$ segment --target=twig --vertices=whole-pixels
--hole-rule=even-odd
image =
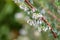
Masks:
[[[57,39],[57,35],[54,31],[53,33],[53,29],[48,21],[43,18],[45,17],[40,18],[47,24],[51,31],[55,39],[56,37]]]
[[[52,28],[50,29],[55,39],[56,37],[57,39],[57,35],[54,31],[53,33],[53,29],[48,21],[43,18],[45,17],[40,18],[47,24],[49,28]],[[33,4],[32,6],[31,3],[28,1],[30,0],[25,0],[26,3],[32,8],[33,8]],[[34,8],[35,8],[35,7],[34,6]]]
[[[29,1],[30,0],[25,0],[26,4],[27,3],[32,9],[33,7]]]

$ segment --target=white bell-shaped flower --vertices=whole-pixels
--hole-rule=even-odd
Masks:
[[[37,14],[35,13],[33,13],[32,18],[37,19]]]
[[[43,14],[45,14],[45,9],[42,9],[41,12]]]
[[[32,8],[32,12],[34,12],[38,10],[36,8]]]
[[[48,29],[48,27],[44,27],[43,30],[44,31],[46,32]]]
[[[21,4],[19,7],[22,9],[25,9],[25,5]]]

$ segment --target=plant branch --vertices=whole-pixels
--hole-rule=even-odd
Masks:
[[[55,39],[56,37],[57,39],[57,35],[53,30],[53,28],[52,28],[50,23],[45,19],[43,18],[45,17],[40,18],[47,24],[51,31]]]
[[[51,31],[55,39],[56,37],[57,39],[57,35],[54,31],[53,33],[53,29],[48,21],[43,18],[45,17],[40,18],[47,24]],[[31,4],[29,1],[30,0],[25,0],[25,1],[32,9],[33,7],[36,8],[32,5]]]
[[[29,1],[30,0],[25,0],[26,3],[32,8],[34,8]]]

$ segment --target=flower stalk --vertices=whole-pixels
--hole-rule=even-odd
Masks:
[[[48,26],[50,28],[52,35],[53,33],[54,38],[57,38],[57,34],[53,31],[53,28],[52,28],[50,23],[43,17],[41,17],[41,20],[45,22]],[[36,8],[28,1],[30,0],[25,0],[25,2],[29,5],[31,9]]]

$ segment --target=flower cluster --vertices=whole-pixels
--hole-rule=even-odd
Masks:
[[[28,6],[27,8],[27,5],[24,3],[22,3],[19,5],[20,9],[24,10],[24,12],[26,12],[26,15],[24,18],[28,25],[29,24],[31,26],[32,26],[40,32],[43,30],[43,31],[47,31],[48,29],[48,27],[42,27],[43,25],[41,25],[45,23],[41,20],[40,20],[43,16],[44,13],[45,15],[45,9],[43,9],[39,12],[38,13],[34,12],[40,10],[35,8],[34,7],[31,11]],[[14,18],[19,18],[19,20],[22,16],[23,17],[22,13],[16,14],[16,17]],[[23,1],[24,0],[22,0],[22,1]],[[44,26],[45,26],[46,25],[44,25]],[[25,14],[25,13],[24,13],[24,14]]]

